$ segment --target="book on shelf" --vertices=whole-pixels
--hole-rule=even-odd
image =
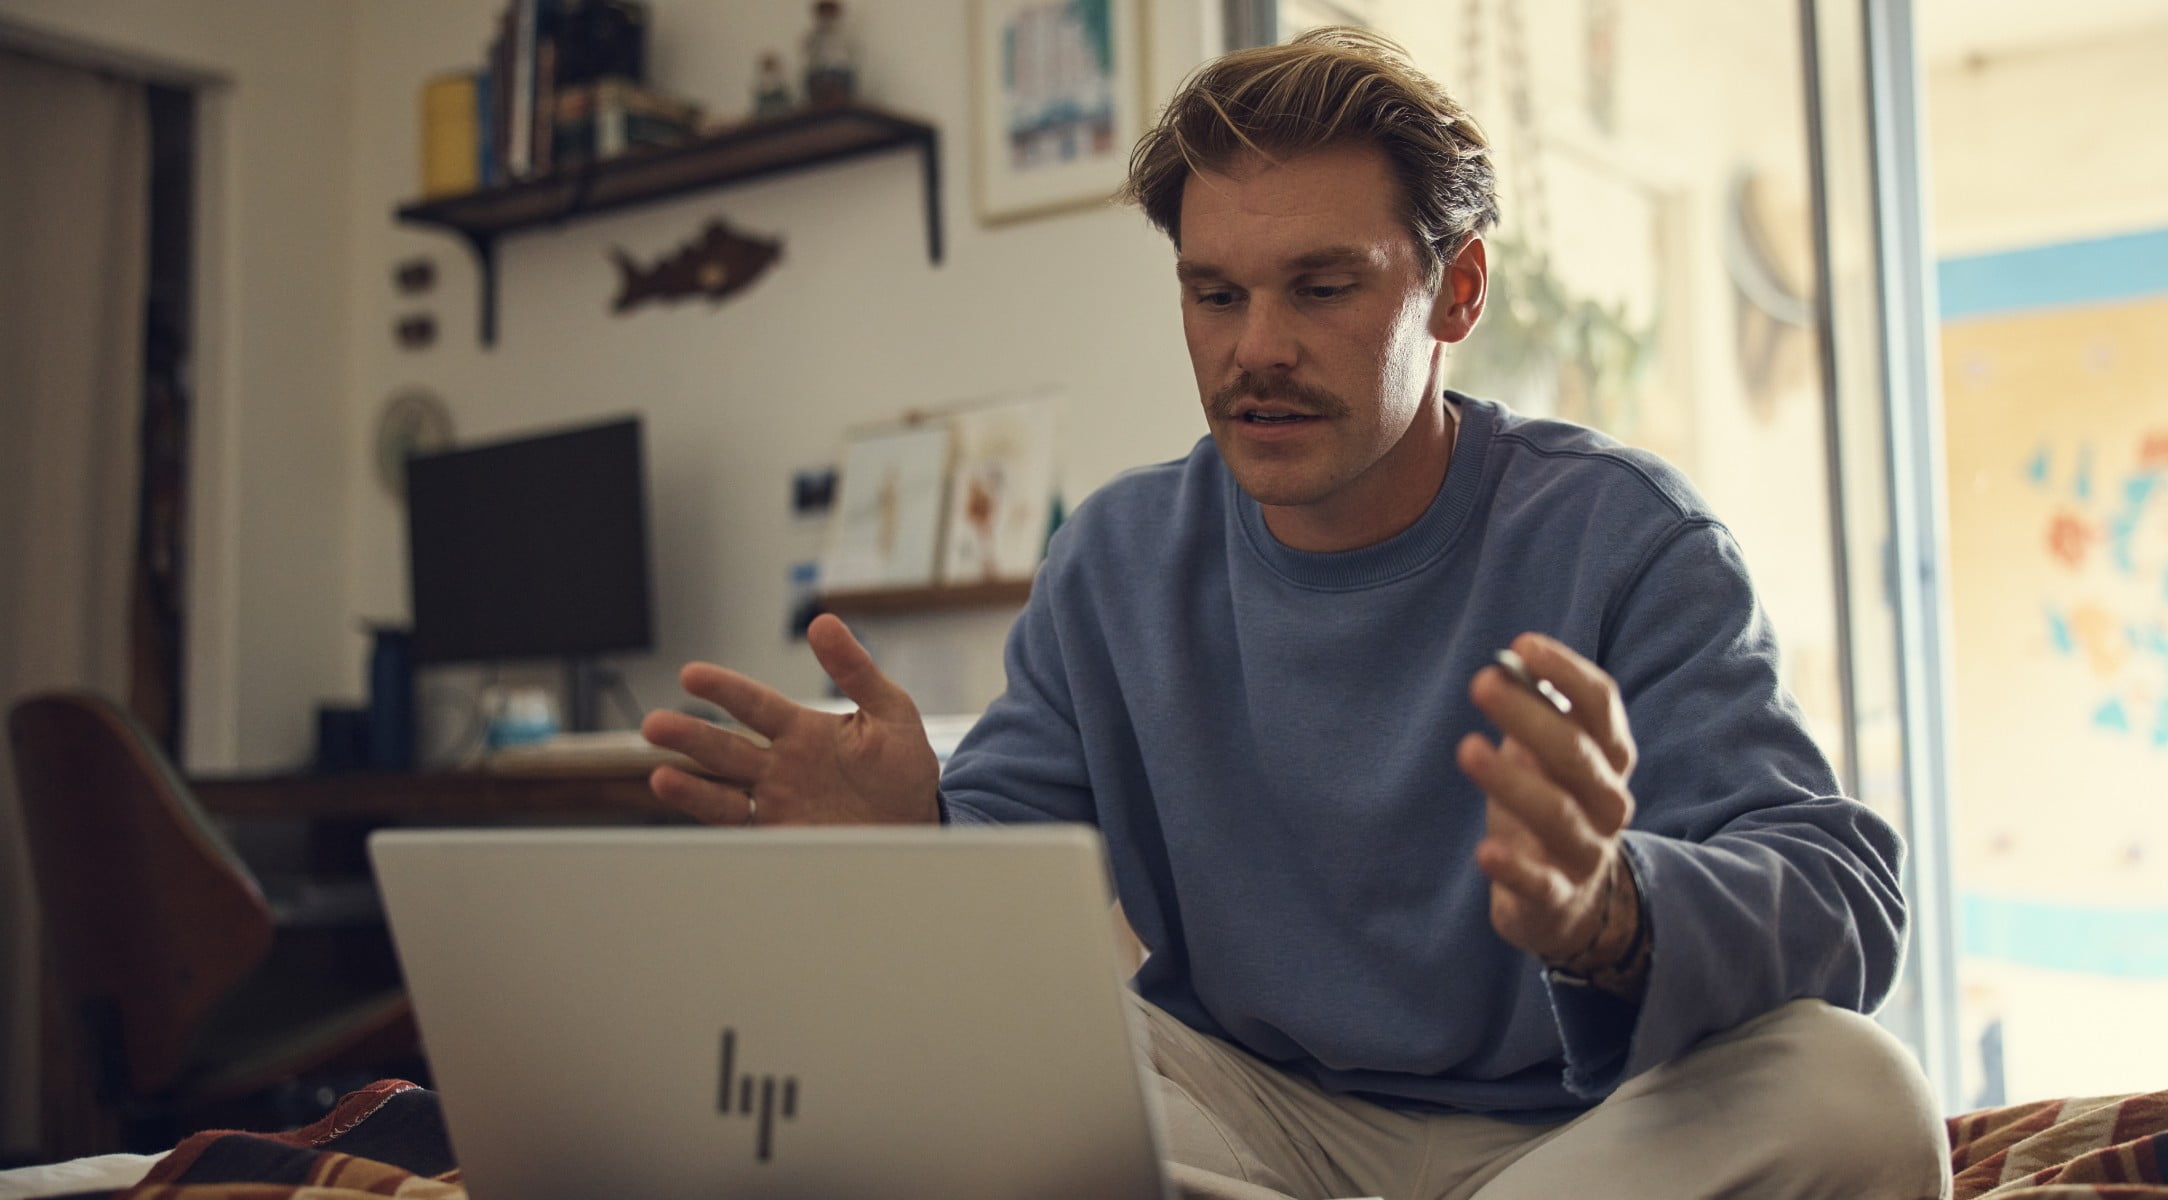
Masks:
[[[554,91],[558,84],[559,38],[564,16],[564,0],[511,0],[498,16],[495,35],[488,49],[484,73],[487,95],[476,97],[483,128],[482,184],[488,187],[548,173],[552,169]]]
[[[644,70],[648,8],[641,0],[508,0],[497,13],[478,69],[435,76],[422,90],[422,195],[431,199],[553,174],[635,149],[675,144],[697,135],[703,115],[700,106],[645,85],[637,72]]]
[[[422,90],[421,193],[425,200],[472,191],[481,184],[480,157],[477,152],[479,103],[476,73],[463,71],[439,75],[426,82]]]
[[[700,123],[703,110],[698,104],[622,77],[606,77],[566,86],[557,93],[556,114],[558,120],[578,119],[602,109],[617,109],[629,114],[644,116],[693,128]]]
[[[557,95],[554,151],[559,162],[567,166],[612,158],[629,150],[672,145],[696,136],[703,112],[698,105],[625,79],[609,78],[563,88]]]
[[[555,74],[558,48],[555,36],[547,36],[540,41],[535,49],[531,93],[533,106],[528,127],[530,175],[547,176],[554,168],[553,154],[554,142]]]
[[[495,66],[491,56],[485,54],[484,64],[476,73],[475,99],[476,111],[474,153],[478,186],[487,188],[502,182],[496,166],[495,150],[497,137],[494,122],[496,100],[495,81]]]
[[[507,124],[506,165],[508,177],[519,178],[531,174],[534,71],[536,44],[537,0],[513,0]]]
[[[498,16],[496,33],[490,44],[488,72],[491,84],[491,95],[488,107],[488,153],[484,175],[485,186],[498,186],[508,182],[510,175],[511,150],[510,145],[511,97],[514,85],[515,11],[508,5]]]
[[[563,12],[559,27],[558,83],[569,86],[611,76],[640,81],[646,78],[646,40],[650,17],[645,0],[574,0]]]

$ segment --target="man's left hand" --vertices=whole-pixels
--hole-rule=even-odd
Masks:
[[[1592,976],[1615,992],[1623,982],[1638,996],[1641,980],[1606,980],[1599,974],[1635,944],[1640,907],[1619,839],[1635,808],[1627,783],[1637,757],[1617,685],[1605,672],[1561,643],[1540,634],[1525,633],[1511,645],[1535,678],[1548,681],[1570,704],[1570,713],[1515,682],[1496,666],[1480,670],[1470,683],[1470,697],[1504,735],[1502,745],[1473,732],[1458,745],[1458,762],[1486,796],[1486,836],[1476,849],[1477,866],[1491,879],[1491,921],[1501,937],[1553,966]]]

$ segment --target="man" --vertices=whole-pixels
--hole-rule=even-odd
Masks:
[[[1136,979],[1178,1179],[1192,1195],[1921,1197],[1941,1194],[1948,1170],[1926,1084],[1899,1046],[1864,1017],[1893,986],[1904,932],[1896,834],[1838,788],[1777,680],[1776,650],[1733,540],[1674,469],[1596,434],[1444,390],[1445,349],[1473,332],[1486,300],[1483,231],[1497,218],[1487,146],[1475,124],[1388,41],[1345,29],[1223,58],[1195,75],[1135,151],[1128,193],[1175,243],[1184,329],[1211,434],[1184,460],[1126,474],[1086,500],[1056,539],[1008,645],[1008,686],[939,776],[913,707],[833,617],[811,629],[815,655],[860,711],[844,718],[805,710],[738,674],[698,663],[683,682],[773,740],[764,748],[672,713],[649,718],[648,737],[690,755],[718,778],[659,770],[656,792],[709,821],[1091,821],[1105,834],[1119,900],[1149,954]],[[1507,643],[1558,702],[1488,666]]]

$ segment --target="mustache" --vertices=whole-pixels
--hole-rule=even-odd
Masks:
[[[1342,417],[1350,411],[1348,405],[1334,393],[1280,376],[1260,376],[1244,371],[1209,397],[1207,407],[1212,416],[1224,419],[1234,419],[1243,400],[1289,402],[1318,417]]]

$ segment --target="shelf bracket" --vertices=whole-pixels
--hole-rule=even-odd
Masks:
[[[925,217],[929,260],[934,265],[939,266],[943,259],[943,243],[939,151],[939,133],[929,129],[919,137],[919,144],[924,191]]]
[[[494,347],[496,339],[497,317],[497,266],[494,234],[472,230],[461,230],[461,234],[475,258],[478,270],[478,292],[479,298],[478,329],[479,341],[486,348]]]

